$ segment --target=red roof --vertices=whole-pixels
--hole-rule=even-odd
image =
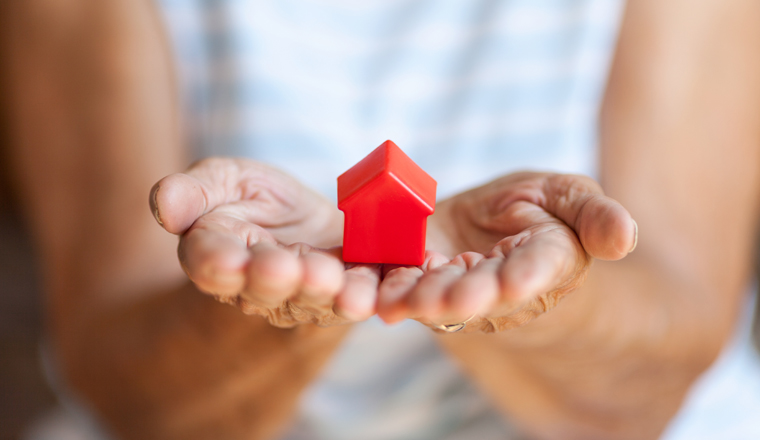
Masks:
[[[436,181],[431,177],[415,163],[392,141],[388,140],[381,145],[350,169],[338,177],[338,205],[342,205],[369,183],[381,176],[387,174],[396,180],[402,188],[406,189],[410,195],[418,199],[423,208],[432,214],[435,205]]]

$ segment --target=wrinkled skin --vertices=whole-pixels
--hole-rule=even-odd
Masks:
[[[440,203],[430,225],[429,246],[455,256],[451,261],[427,271],[413,268],[400,268],[388,273],[381,287],[379,312],[390,323],[405,317],[414,317],[426,323],[458,323],[474,316],[465,329],[489,332],[499,331],[521,325],[553,308],[561,298],[582,284],[595,257],[610,260],[621,259],[635,247],[637,228],[626,210],[617,202],[604,196],[599,185],[589,178],[581,176],[534,173],[519,173],[504,177]]]
[[[306,322],[324,326],[338,325],[365,319],[372,315],[379,278],[379,266],[355,265],[347,269],[339,259],[340,249],[319,249],[304,242],[325,248],[339,244],[342,232],[342,216],[328,200],[279,171],[256,162],[242,159],[207,159],[197,163],[184,173],[168,176],[155,185],[151,195],[151,205],[157,219],[167,231],[180,234],[179,255],[182,267],[198,288],[223,302],[235,305],[245,313],[264,316],[276,327],[291,327]]]
[[[561,298],[583,283],[593,258],[620,259],[634,247],[636,227],[626,210],[617,202],[604,196],[598,184],[583,176],[530,173],[513,174],[441,202],[430,220],[427,259],[420,268],[372,265],[345,265],[341,260],[342,215],[331,202],[280,171],[250,160],[217,158],[200,161],[184,173],[168,176],[155,185],[150,199],[155,216],[167,231],[180,235],[179,256],[186,273],[201,290],[224,302],[238,306],[244,313],[265,316],[273,326],[290,327],[306,322],[326,327],[364,320],[377,312],[389,324],[410,317],[426,324],[468,322],[467,331],[494,332],[518,326],[553,308]]]

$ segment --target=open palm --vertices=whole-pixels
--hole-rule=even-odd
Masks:
[[[201,291],[215,296],[218,300],[235,305],[245,312],[266,317],[274,326],[288,327],[308,322],[326,326],[366,319],[374,313],[380,266],[356,265],[346,268],[340,258],[340,248],[326,249],[340,244],[342,235],[342,215],[329,200],[304,186],[281,171],[254,161],[243,159],[212,158],[198,162],[185,172],[167,176],[155,185],[151,194],[151,207],[158,221],[167,231],[180,236],[179,253],[180,262],[189,277]]]
[[[421,268],[398,268],[388,271],[380,288],[378,312],[386,321],[393,322],[406,318],[414,318],[428,324],[458,323],[475,316],[468,326],[468,330],[497,331],[521,325],[553,308],[561,298],[583,282],[594,258],[613,260],[623,258],[635,247],[637,229],[628,212],[617,202],[605,196],[596,182],[583,176],[536,173],[521,173],[510,175],[442,202],[430,222],[428,259]]]

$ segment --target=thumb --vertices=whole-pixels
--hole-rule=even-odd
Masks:
[[[576,232],[585,250],[593,257],[604,260],[619,260],[635,249],[638,239],[638,227],[628,211],[617,201],[604,195],[600,186],[592,179],[584,176],[566,175],[555,175],[547,178],[544,189],[546,210],[562,220]]]
[[[151,210],[158,223],[167,231],[174,234],[182,234],[201,216],[220,205],[241,200],[246,194],[244,188],[251,175],[250,170],[266,167],[253,161],[233,158],[209,158],[197,162],[183,173],[176,173],[165,177],[155,184],[151,190],[149,201]]]

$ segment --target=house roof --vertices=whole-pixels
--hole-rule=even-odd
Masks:
[[[388,140],[382,144],[354,166],[338,177],[338,204],[341,205],[368,184],[380,176],[386,174],[392,177],[414,197],[432,214],[435,204],[436,181],[431,177],[415,163],[392,141]]]

